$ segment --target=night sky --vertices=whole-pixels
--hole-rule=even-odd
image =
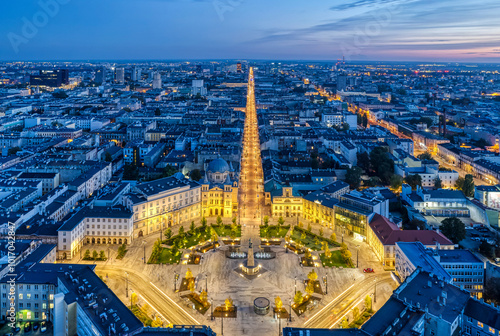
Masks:
[[[336,60],[345,55],[347,60],[444,61],[500,62],[500,0],[356,0],[352,1],[336,0],[134,0],[18,0],[0,2],[0,60],[106,60],[167,59],[270,59],[293,60]],[[52,3],[58,1],[63,4],[48,7],[49,15],[44,14],[42,3]],[[38,25],[35,32],[25,29],[34,23]]]

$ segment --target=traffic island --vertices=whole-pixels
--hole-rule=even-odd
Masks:
[[[206,294],[201,293],[203,294],[200,295],[194,292],[190,292],[190,293],[182,295],[181,294],[181,298],[188,300],[192,303],[194,309],[203,315],[209,310],[211,306],[209,302],[208,302],[206,298]]]
[[[320,300],[320,299],[311,295],[307,295],[302,298],[302,300],[298,300],[297,297],[295,299],[296,303],[292,304],[292,308],[295,313],[299,316],[303,314],[308,310],[312,310],[317,304]]]

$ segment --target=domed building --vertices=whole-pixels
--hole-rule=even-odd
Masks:
[[[231,164],[229,164],[223,159],[219,157],[210,162],[205,169],[205,178],[201,181],[202,187],[202,216],[206,217],[215,216],[227,217],[231,218],[237,216],[238,208],[238,185],[237,176]]]

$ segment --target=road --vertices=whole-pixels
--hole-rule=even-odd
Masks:
[[[255,96],[255,86],[253,68],[250,68],[249,73],[246,113],[243,140],[243,151],[241,163],[241,170],[239,196],[240,202],[240,218],[245,219],[256,219],[256,222],[260,222],[263,200],[264,200],[263,185],[263,174],[260,145]]]
[[[163,321],[177,325],[199,325],[199,321],[194,318],[182,307],[178,304],[142,274],[133,269],[121,266],[107,265],[98,265],[96,268],[96,273],[104,278],[108,277],[115,281],[123,284],[124,292],[126,291],[127,277],[126,273],[128,273],[128,279],[129,299],[130,293],[135,292],[154,310],[159,314]]]
[[[342,319],[350,314],[353,308],[363,303],[366,296],[372,294],[376,291],[376,287],[387,283],[394,287],[395,283],[392,278],[391,273],[387,272],[382,272],[384,273],[368,275],[364,278],[354,283],[338,296],[315,314],[304,323],[304,327],[313,328],[338,328]]]

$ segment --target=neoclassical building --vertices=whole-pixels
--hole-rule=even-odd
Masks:
[[[207,166],[205,170],[206,173],[204,178],[201,183],[202,205],[202,216],[207,217],[213,216],[230,217],[237,216],[238,208],[238,184],[237,175],[233,167],[220,157],[211,161]]]

